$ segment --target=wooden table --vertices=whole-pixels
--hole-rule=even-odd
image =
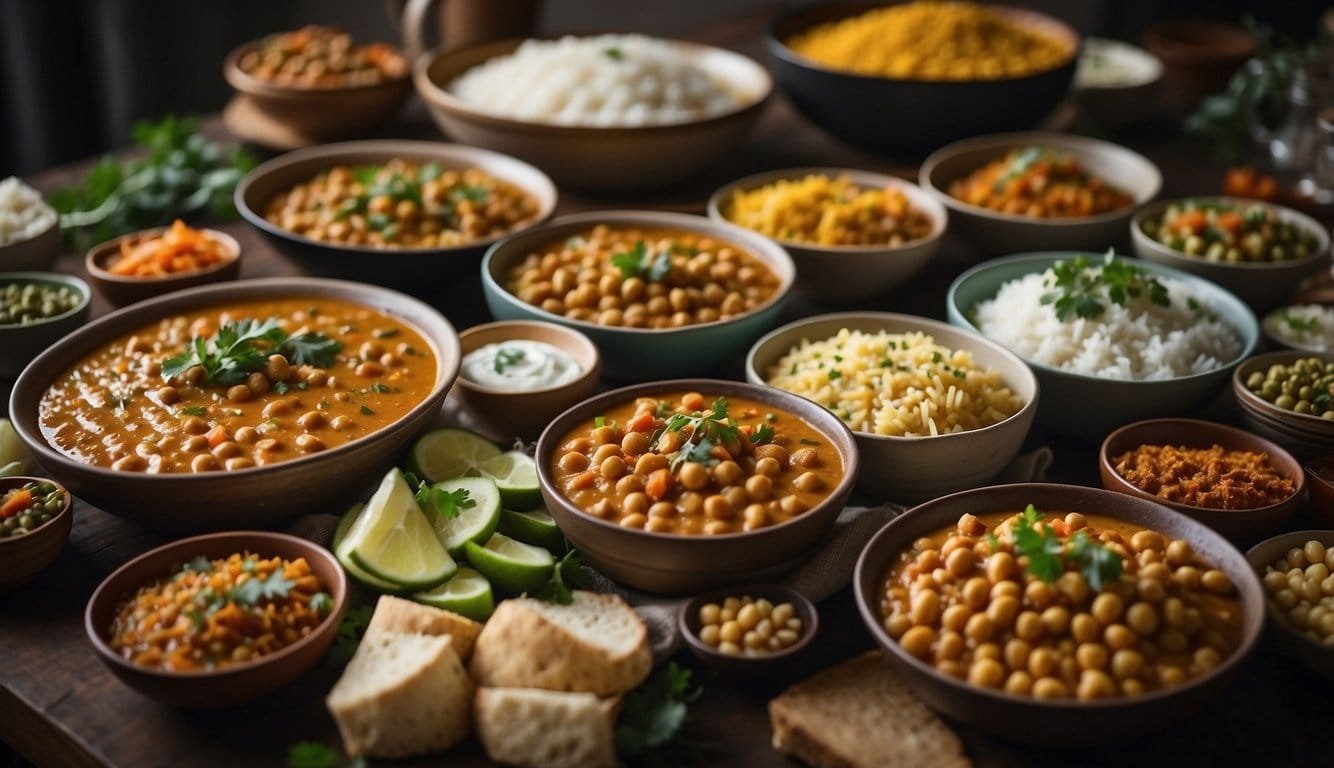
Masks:
[[[145,699],[119,683],[96,659],[83,634],[82,610],[95,585],[116,566],[163,541],[159,535],[79,502],[73,534],[59,560],[24,589],[0,599],[0,740],[39,766],[281,766],[290,743],[312,739],[336,746],[338,734],[322,703],[338,672],[320,667],[269,698],[240,709],[204,714],[172,710]],[[969,753],[979,765],[1310,765],[1334,761],[1334,729],[1327,727],[1334,698],[1328,687],[1263,644],[1225,693],[1173,730],[1117,746],[1069,750],[1034,749],[958,726]],[[789,764],[771,748],[766,702],[787,684],[872,645],[856,612],[848,589],[821,603],[822,632],[807,658],[765,681],[739,684],[702,675],[707,692],[693,711],[693,735],[722,746],[715,765],[757,766]],[[774,98],[744,148],[685,185],[640,198],[600,199],[563,195],[558,214],[600,208],[656,208],[702,213],[708,193],[728,180],[765,169],[803,165],[857,166],[915,177],[913,165],[897,165],[839,144],[800,118],[781,97]],[[936,262],[920,278],[892,293],[848,308],[886,309],[943,318],[945,286],[957,273],[980,257],[972,248],[951,235]],[[1219,171],[1200,164],[1199,153],[1161,132],[1123,139],[1161,165],[1166,181],[1165,196],[1216,191]],[[271,248],[250,226],[237,222],[221,226],[239,239],[246,253],[241,277],[300,276],[301,269]],[[1028,445],[1050,445],[1057,455],[1051,478],[1096,485],[1095,445],[1073,443],[1036,431]],[[487,320],[478,279],[473,276],[427,297],[460,329]],[[749,18],[703,30],[696,38],[760,57],[761,18]],[[407,764],[471,766],[488,764],[478,745],[470,742],[441,757]],[[42,173],[29,181],[45,191],[80,178],[90,161]],[[435,136],[419,107],[384,135]],[[83,273],[81,255],[68,253],[58,263],[61,271]],[[799,294],[788,314],[797,317],[819,311]],[[1220,400],[1207,408],[1220,418],[1233,418],[1230,402]],[[226,136],[215,118],[205,125],[211,134]],[[110,309],[96,298],[94,316]]]

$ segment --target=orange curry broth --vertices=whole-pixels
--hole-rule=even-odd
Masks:
[[[431,347],[416,329],[378,310],[350,302],[318,297],[297,297],[232,303],[169,317],[104,345],[55,379],[40,403],[40,425],[47,442],[72,459],[116,470],[179,473],[239,469],[282,462],[356,441],[397,421],[424,400],[435,384],[437,364]],[[305,330],[321,333],[342,345],[329,369],[275,361],[239,386],[202,383],[190,371],[168,382],[160,375],[163,361],[184,351],[195,335],[211,337],[224,322],[276,318],[289,335]]]

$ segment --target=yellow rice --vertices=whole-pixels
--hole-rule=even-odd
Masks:
[[[793,242],[832,246],[900,245],[929,235],[934,227],[931,219],[913,206],[902,191],[891,186],[882,188],[864,187],[845,177],[831,178],[821,174],[812,174],[800,179],[782,179],[752,190],[736,192],[726,206],[723,214],[730,221],[770,237]]]

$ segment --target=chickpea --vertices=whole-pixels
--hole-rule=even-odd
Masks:
[[[757,474],[771,478],[778,475],[782,471],[777,461],[771,457],[763,457],[756,460],[754,469]]]
[[[790,517],[794,517],[806,511],[806,505],[796,495],[787,495],[780,500],[780,508],[784,514]]]
[[[771,459],[777,464],[780,471],[787,468],[789,460],[789,456],[787,451],[783,446],[774,444],[766,444],[755,447],[753,454],[758,461],[767,458]]]
[[[290,364],[286,357],[280,354],[273,354],[267,359],[265,367],[265,373],[270,380],[275,382],[288,380],[287,379],[290,374]]]
[[[238,456],[244,452],[239,444],[232,440],[228,440],[220,443],[212,449],[212,453],[218,460],[223,460]]]
[[[772,497],[773,486],[773,482],[771,478],[765,475],[757,474],[746,479],[744,486],[746,494],[752,499],[756,501],[766,501]]]
[[[885,619],[884,624],[886,632],[894,639],[899,640],[910,629],[914,626],[910,618],[905,613],[894,613]]]
[[[962,596],[967,607],[975,611],[982,610],[988,606],[990,587],[985,578],[979,576],[970,578],[963,584]],[[957,552],[966,550],[955,550]]]
[[[1130,606],[1126,613],[1126,624],[1139,635],[1146,637],[1153,635],[1159,624],[1159,619],[1156,611],[1149,602],[1137,602]]]
[[[1025,604],[1042,611],[1053,603],[1056,596],[1051,586],[1044,582],[1035,580],[1028,583],[1025,588],[1024,595]]]
[[[1007,693],[1018,695],[1029,695],[1032,691],[1034,682],[1032,676],[1027,672],[1023,670],[1017,670],[1010,673],[1005,682],[1004,689]]]
[[[925,660],[931,652],[931,647],[935,639],[935,631],[930,627],[917,625],[908,630],[900,637],[899,641],[904,651],[910,655]]]
[[[744,530],[754,530],[764,527],[769,524],[767,512],[763,506],[758,504],[754,504],[746,507],[744,514]]]
[[[979,687],[994,688],[1000,688],[1005,678],[1005,671],[1002,665],[993,659],[983,658],[974,661],[968,671],[968,682]]]
[[[649,436],[644,433],[631,431],[627,433],[622,440],[621,444],[621,448],[624,454],[628,456],[636,456],[645,453],[649,448]]]
[[[1068,697],[1068,690],[1065,684],[1061,681],[1052,677],[1042,677],[1034,682],[1032,688],[1032,694],[1035,699],[1051,699],[1064,698]]]
[[[913,597],[910,614],[915,625],[934,625],[940,617],[940,597],[934,590],[924,590],[919,592]]]
[[[1123,680],[1140,676],[1145,664],[1142,654],[1132,649],[1116,650],[1111,659],[1111,669],[1114,676],[1118,679]]]
[[[1047,633],[1053,636],[1060,636],[1065,634],[1070,626],[1071,616],[1068,610],[1062,606],[1051,606],[1043,611],[1040,618],[1043,626]]]
[[[1057,580],[1057,589],[1073,604],[1081,604],[1087,599],[1090,591],[1087,583],[1082,574],[1076,571],[1065,571]]]
[[[227,471],[235,471],[248,468],[255,466],[254,462],[252,459],[241,456],[226,459],[224,465]]]
[[[949,660],[959,660],[966,649],[966,642],[961,634],[955,631],[947,630],[942,632],[936,646],[936,661]]]
[[[1015,623],[1020,607],[1020,603],[1016,598],[1009,596],[1003,596],[993,601],[987,608],[986,614],[995,626],[1003,630],[1007,630]]]
[[[961,632],[965,629],[968,618],[971,616],[972,611],[965,605],[954,604],[946,607],[941,615],[941,625],[946,629],[956,632]]]
[[[194,457],[191,462],[191,467],[192,471],[197,473],[218,470],[219,466],[217,459],[211,454],[201,454]]]
[[[950,574],[957,578],[962,578],[968,575],[976,565],[976,556],[971,549],[957,549],[952,552],[950,552],[946,560],[946,567]]]
[[[1075,657],[1080,668],[1085,670],[1094,669],[1103,669],[1108,665],[1109,657],[1107,649],[1098,643],[1084,642],[1077,647]]]
[[[1135,633],[1123,624],[1111,624],[1103,633],[1103,639],[1107,646],[1115,651],[1134,648],[1138,640]]]
[[[735,461],[727,460],[718,463],[713,469],[713,475],[715,480],[722,486],[728,486],[735,485],[740,482],[743,473],[741,468]]]
[[[987,578],[993,583],[1000,583],[1014,576],[1017,572],[1017,564],[1014,558],[1009,552],[1000,551],[988,556],[986,563]]]
[[[251,398],[252,394],[251,390],[246,384],[238,384],[229,388],[226,393],[227,400],[234,403],[241,403],[248,402]]]
[[[1115,622],[1120,618],[1123,608],[1123,601],[1116,593],[1105,592],[1094,598],[1091,608],[1091,613],[1100,623],[1107,624]]]
[[[1233,592],[1233,586],[1231,581],[1227,574],[1222,571],[1215,569],[1209,569],[1202,574],[1200,578],[1201,585],[1207,590],[1215,594],[1224,596],[1229,595]],[[1319,542],[1309,542],[1312,543],[1319,544]]]
[[[1071,618],[1070,631],[1075,641],[1082,643],[1095,641],[1102,632],[1102,627],[1094,617],[1086,613],[1078,613]]]
[[[316,410],[312,410],[301,415],[297,420],[299,425],[304,429],[308,431],[314,431],[323,428],[327,422],[325,415],[321,412]]]
[[[733,508],[722,495],[716,494],[705,498],[703,507],[705,515],[711,519],[720,520],[728,519],[732,517],[734,512]]]
[[[995,630],[995,626],[989,617],[984,613],[974,613],[968,620],[965,626],[964,634],[968,639],[978,643],[987,641],[992,637]]]
[[[1117,690],[1116,686],[1108,675],[1100,669],[1086,669],[1081,673],[1076,695],[1079,699],[1084,701],[1114,696]]]
[[[1167,562],[1170,566],[1178,567],[1187,565],[1193,561],[1194,554],[1188,542],[1181,540],[1173,540],[1167,546],[1165,551]]]
[[[1017,637],[1029,641],[1034,641],[1041,637],[1045,628],[1043,621],[1036,612],[1029,610],[1024,610],[1017,616],[1015,626],[1015,633]]]
[[[625,472],[626,466],[625,462],[619,455],[611,455],[602,460],[599,466],[599,470],[603,477],[613,481],[617,479]]]
[[[254,445],[259,439],[259,435],[258,431],[255,427],[245,426],[238,427],[234,435],[234,440],[241,445]]]

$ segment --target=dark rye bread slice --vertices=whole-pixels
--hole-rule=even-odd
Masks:
[[[876,650],[826,669],[786,690],[769,704],[774,748],[817,768],[960,768],[972,765],[956,735],[909,690]]]

